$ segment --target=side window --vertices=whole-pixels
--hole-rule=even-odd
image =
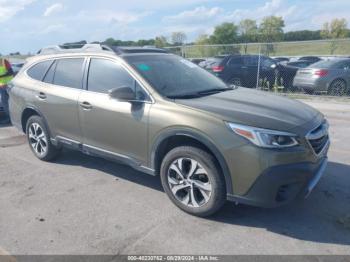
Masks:
[[[272,65],[276,63],[271,59],[267,58],[262,58],[262,59],[261,63],[263,67],[267,67],[268,68],[272,66]]]
[[[69,58],[65,59],[60,59],[56,61],[57,65],[56,66],[56,71],[55,69],[53,84],[63,86],[80,89],[82,88],[82,81],[83,73],[82,68],[84,60],[84,58]]]
[[[45,76],[43,80],[43,82],[48,83],[52,83],[53,81],[54,76],[57,63],[56,60],[50,67]]]
[[[125,87],[129,87],[134,89],[138,100],[146,100],[146,95],[144,91],[140,85],[137,82],[123,67],[114,62],[109,60],[96,58],[92,58],[90,62],[88,80],[88,90],[91,91],[101,93],[108,93],[108,91],[114,88]]]
[[[229,65],[240,65],[242,64],[242,60],[241,57],[232,57],[229,61]]]
[[[245,64],[247,66],[257,66],[258,64],[258,57],[256,56],[248,56],[244,58]]]
[[[28,75],[32,78],[39,81],[42,81],[43,78],[48,69],[52,63],[54,61],[50,60],[48,61],[44,61],[37,64],[31,67],[27,72]]]

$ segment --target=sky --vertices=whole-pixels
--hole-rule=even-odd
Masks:
[[[175,31],[182,31],[186,33],[189,41],[195,40],[199,35],[212,33],[215,26],[223,22],[233,22],[238,23],[241,19],[250,18],[260,21],[264,16],[272,15],[283,16],[286,26],[285,31],[309,29],[313,30],[320,29],[324,23],[334,18],[345,18],[350,25],[350,0],[170,0],[97,0],[75,0],[0,0],[0,53],[5,54],[18,51],[22,53],[35,52],[44,46],[52,45],[83,40],[91,41],[102,41],[109,37],[124,40],[150,39],[160,35],[168,37]]]

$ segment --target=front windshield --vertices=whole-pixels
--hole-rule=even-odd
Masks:
[[[171,97],[199,96],[211,91],[222,91],[229,90],[228,86],[218,78],[191,62],[178,56],[166,54],[167,55],[145,55],[129,56],[123,57],[155,88],[162,96]]]

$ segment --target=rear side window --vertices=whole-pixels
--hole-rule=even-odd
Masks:
[[[88,81],[88,90],[90,91],[102,93],[108,93],[108,91],[114,88],[124,87],[128,87],[133,88],[135,84],[135,80],[133,78],[126,70],[116,63],[112,61],[104,59],[96,59],[92,58],[90,63]]]
[[[242,64],[242,60],[241,57],[232,57],[229,61],[229,65],[240,65]]]
[[[52,83],[53,81],[54,76],[57,63],[56,60],[50,67],[45,76],[43,80],[43,82],[48,83]]]
[[[80,89],[82,88],[82,84],[83,72],[82,67],[84,62],[84,58],[69,58],[65,59],[60,59],[56,61],[57,65],[56,64],[56,69],[54,75],[53,84],[63,86]]]
[[[244,64],[247,66],[257,66],[258,64],[258,60],[260,59],[256,56],[247,56],[245,57],[244,58]]]
[[[49,61],[44,61],[36,64],[30,68],[27,72],[28,75],[32,78],[39,81],[43,81],[42,80],[45,74],[49,68],[53,61],[51,60],[47,60]]]

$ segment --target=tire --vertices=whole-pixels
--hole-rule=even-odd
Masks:
[[[330,85],[328,89],[328,95],[335,96],[343,96],[347,94],[348,90],[347,91],[347,86],[346,82],[342,79],[335,79]]]
[[[216,164],[214,157],[203,150],[192,146],[182,146],[173,149],[165,156],[161,164],[160,174],[163,188],[170,199],[174,204],[184,211],[192,215],[203,217],[210,216],[219,210],[225,202],[226,198],[226,190],[224,178]]]
[[[240,78],[235,77],[235,78],[230,79],[228,83],[228,84],[238,86],[242,86],[242,82]]]
[[[29,146],[35,156],[41,160],[46,161],[50,161],[54,159],[58,154],[60,150],[51,143],[49,133],[45,124],[43,120],[40,116],[35,116],[30,117],[27,122],[26,127],[26,133]]]

